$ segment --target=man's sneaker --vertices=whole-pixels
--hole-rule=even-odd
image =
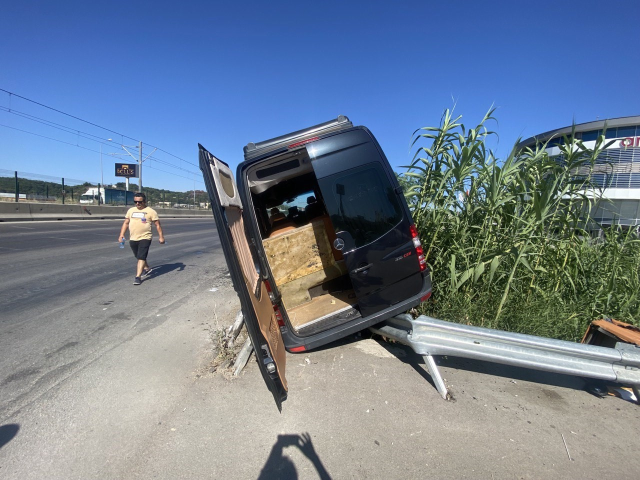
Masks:
[[[151,267],[152,268],[144,269],[141,277],[141,278],[145,278],[151,275],[152,271],[153,268]]]
[[[133,285],[141,285],[142,281],[141,283],[141,277],[135,277],[134,282],[133,280]]]

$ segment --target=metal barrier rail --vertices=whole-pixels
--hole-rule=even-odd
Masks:
[[[372,332],[397,341],[409,346],[418,354],[424,357],[427,368],[440,394],[446,399],[450,396],[437,367],[434,356],[443,355],[473,359],[551,372],[616,382],[631,386],[640,404],[640,347],[620,342],[613,348],[602,347],[502,331],[493,329],[456,324],[423,316],[413,319],[410,315],[404,314],[371,328]]]

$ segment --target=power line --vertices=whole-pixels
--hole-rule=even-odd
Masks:
[[[103,138],[93,134],[68,127],[64,125],[23,112],[3,106],[0,106],[0,110],[13,114],[44,125],[64,131],[64,132],[77,135],[83,138],[101,143],[106,146],[110,146],[114,144],[105,143]],[[147,145],[181,160],[188,164],[198,167],[198,165],[183,159],[150,144],[145,144]],[[182,169],[183,168],[175,166],[174,168]],[[167,165],[174,166],[168,163],[167,162]]]
[[[61,130],[67,133],[77,135],[82,138],[100,143],[106,146],[112,146],[115,144],[105,143],[103,138],[86,132],[82,132],[76,129],[73,129],[57,123],[15,110],[0,106],[0,110],[22,117],[47,126]],[[23,131],[27,133],[33,133],[31,132]],[[12,127],[7,127],[10,128],[19,129]],[[50,137],[44,137],[50,139]]]
[[[191,178],[181,175],[171,172],[167,172],[167,171],[150,166],[147,166],[147,168],[151,168],[151,169],[159,171],[183,178],[192,181],[196,179]],[[200,180],[195,180],[199,183],[204,184],[204,182]]]
[[[93,126],[122,137],[132,140],[139,143],[141,141],[132,137],[101,126],[89,121],[54,108],[33,100],[14,93],[1,88],[0,91],[32,103],[69,117],[75,119]],[[147,145],[184,162],[197,167],[197,165],[182,158],[167,151],[148,143],[144,143]],[[12,109],[3,107],[7,112],[12,113]],[[38,119],[47,122],[49,122],[43,119]],[[69,128],[68,126],[63,128]]]
[[[2,124],[0,124],[0,127],[3,127],[18,131],[36,136],[72,146],[94,152],[99,153],[99,151],[95,151],[86,147],[82,147],[82,146],[61,140],[50,137],[32,132],[31,132],[14,127]]]
[[[100,150],[93,150],[93,149],[54,138],[32,132],[3,124],[0,124],[0,127],[2,127],[18,131],[64,144],[72,146],[95,153],[100,153]],[[188,173],[197,177],[201,174],[190,171],[161,160],[151,157],[150,158],[157,162]],[[149,166],[146,167],[161,171],[168,174],[191,180],[196,180],[172,172],[170,172]],[[99,142],[104,145],[110,145],[109,143]],[[197,180],[200,183],[205,183],[201,180]],[[108,153],[104,153],[107,155],[112,155]]]
[[[43,124],[50,127],[55,128],[70,134],[77,135],[81,138],[97,142],[105,146],[111,147],[115,144],[105,142],[103,138],[89,133],[80,131],[39,117],[2,106],[0,106],[0,110]],[[151,156],[147,159],[153,160],[173,168],[184,171],[197,177],[199,174],[190,171],[181,167],[172,164],[156,157]],[[34,135],[74,146],[74,144],[60,140],[8,126],[2,125],[3,126]],[[76,144],[75,146],[91,151],[94,151]],[[114,155],[107,152],[106,155]],[[185,162],[193,165],[198,166],[189,162]]]
[[[109,129],[88,121],[75,116],[54,108],[14,93],[0,88],[0,91],[4,92],[10,95],[40,106],[64,115],[99,128],[132,140],[139,141],[133,138],[115,131]]]
[[[149,160],[155,161],[164,165],[166,165],[176,169],[184,171],[194,175],[200,175],[199,173],[195,173],[181,167],[176,166],[164,160],[156,158],[157,157],[148,157],[148,161]]]

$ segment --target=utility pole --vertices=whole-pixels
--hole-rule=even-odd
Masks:
[[[143,161],[150,157],[157,149],[156,148],[143,159],[142,153],[142,141],[140,141],[138,146],[133,146],[121,145],[121,148],[131,157],[137,162],[138,166],[138,183],[139,181],[138,190],[140,192],[142,192],[142,167]],[[127,149],[131,148],[139,148],[139,155],[136,157]]]
[[[100,159],[101,179],[101,184],[104,188],[103,168],[103,157],[102,146],[102,142],[100,142]],[[112,141],[111,137],[106,140],[108,141]]]
[[[142,165],[143,161],[142,156],[142,141],[140,141],[139,144],[139,192],[142,192]]]
[[[101,178],[101,184],[104,185],[103,172],[103,164],[102,145],[102,141],[100,144],[100,160]]]

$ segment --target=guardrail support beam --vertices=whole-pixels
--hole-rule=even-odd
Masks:
[[[435,359],[432,355],[424,355],[423,358],[425,362],[425,365],[436,387],[436,388],[444,400],[450,400],[451,397],[440,373]]]
[[[490,362],[543,371],[614,382],[632,387],[636,400],[640,405],[640,347],[619,341],[614,348],[603,347],[466,325],[443,321],[424,316],[413,319],[409,314],[402,314],[370,328],[372,332],[411,347],[413,351],[424,358],[426,367],[440,395],[445,399],[451,399],[436,363],[434,356],[450,356]]]

